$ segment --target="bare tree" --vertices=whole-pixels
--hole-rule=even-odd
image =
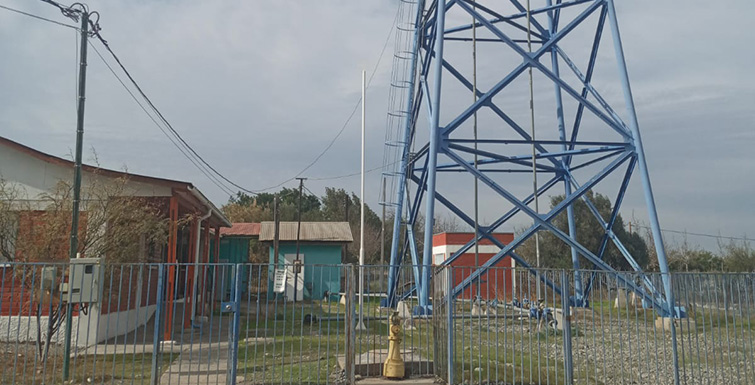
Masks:
[[[151,257],[161,257],[168,235],[169,223],[163,201],[139,196],[129,183],[128,176],[117,178],[105,177],[96,169],[88,179],[82,193],[78,251],[82,256],[102,258],[106,275],[117,273],[123,263],[145,262]],[[0,179],[0,260],[19,262],[46,261],[65,261],[68,257],[72,207],[72,185],[66,181],[61,181],[50,191],[41,194],[33,199],[28,199],[22,187]],[[47,358],[50,342],[62,324],[65,311],[59,290],[60,284],[66,274],[63,266],[45,266],[47,275],[55,277],[52,281],[43,283],[41,271],[26,267],[13,269],[16,281],[34,293],[31,304],[24,304],[29,313],[35,311],[37,319],[37,350],[42,362]],[[183,226],[192,219],[192,214],[181,219],[179,226]],[[44,327],[41,318],[43,311],[48,312],[48,321]],[[107,292],[106,288],[102,298],[119,294]]]

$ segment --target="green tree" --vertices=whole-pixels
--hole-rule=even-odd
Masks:
[[[302,221],[349,222],[354,242],[347,246],[347,254],[344,262],[357,262],[360,245],[360,212],[361,208],[359,197],[340,188],[328,187],[321,198],[306,191],[302,194]],[[263,193],[253,196],[239,192],[222,207],[223,211],[232,222],[255,222],[270,221],[274,220],[273,209],[275,196],[279,196],[279,209],[281,221],[296,221],[298,217],[299,192],[298,188],[282,188],[278,193]],[[379,260],[380,252],[381,219],[369,206],[365,205],[365,260],[371,263]],[[387,249],[391,248],[389,243]]]
[[[755,271],[755,249],[753,249],[747,241],[738,242],[731,240],[730,242],[720,244],[720,254],[723,261],[724,268],[726,271],[737,272],[751,272]]]
[[[240,192],[235,196],[230,198],[229,202],[221,208],[225,215],[233,222],[255,222],[272,221],[274,218],[273,208],[275,195],[279,195],[279,210],[282,221],[296,221],[298,217],[299,191],[298,188],[287,188],[283,187],[278,193],[263,193],[253,196]],[[302,221],[316,221],[321,220],[320,201],[318,197],[305,191],[302,193]]]
[[[360,245],[360,219],[361,205],[359,197],[353,193],[349,194],[343,188],[326,188],[325,195],[321,198],[322,204],[322,219],[325,221],[347,221],[349,223],[354,241],[347,249],[347,262],[357,262]],[[379,260],[380,254],[381,218],[367,205],[365,205],[365,258],[366,262],[372,263]]]
[[[574,206],[574,212],[577,241],[594,254],[598,254],[605,232],[599,221],[595,217],[590,209],[583,200],[577,200]],[[571,247],[549,231],[539,231],[540,243],[541,267],[554,268],[572,268]],[[648,247],[640,234],[630,233],[626,230],[624,221],[619,213],[612,228],[615,234],[640,266],[644,268],[648,262]],[[603,259],[608,264],[618,270],[631,270],[632,268],[613,242],[609,240]],[[585,195],[593,204],[604,221],[610,219],[613,207],[608,197],[597,193],[589,192]],[[521,246],[516,251],[529,262],[534,265],[536,260],[534,238],[533,236]],[[555,227],[568,234],[568,218],[565,210],[554,218],[552,222]],[[564,195],[552,196],[550,205],[552,209],[563,201]],[[591,268],[592,264],[580,255],[580,268]]]

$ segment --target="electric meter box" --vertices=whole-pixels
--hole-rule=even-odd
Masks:
[[[97,303],[99,300],[101,283],[103,279],[102,270],[100,263],[100,258],[77,258],[70,260],[70,266],[68,284],[70,290],[69,297],[69,303]]]

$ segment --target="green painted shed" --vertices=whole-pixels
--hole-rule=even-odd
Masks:
[[[248,265],[250,261],[251,249],[252,244],[258,241],[260,232],[260,223],[233,223],[231,228],[220,228],[220,237],[219,258],[215,258],[214,251],[211,256],[211,262],[225,264],[248,264],[243,269],[242,276],[244,280],[242,283],[242,290],[247,291],[249,282]],[[216,291],[216,299],[223,300],[230,298],[230,292],[233,285],[233,268],[220,266],[218,274]],[[215,251],[215,239],[212,239],[210,249]]]
[[[277,259],[274,252],[275,226],[274,222],[262,222],[260,230],[259,240],[267,245],[269,249],[268,286],[268,296],[272,298],[276,295],[274,289],[275,269],[285,270],[285,290],[282,296],[290,300],[294,298],[295,291],[297,300],[323,299],[328,293],[335,297],[341,290],[342,261],[345,253],[345,246],[354,241],[348,222],[302,222],[300,232],[296,222],[279,222],[279,250]],[[297,235],[299,239],[299,252],[298,256],[301,266],[300,270],[295,268],[297,255],[296,251]]]

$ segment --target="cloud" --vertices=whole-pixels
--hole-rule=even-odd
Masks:
[[[295,175],[321,152],[339,130],[358,100],[361,69],[371,71],[393,22],[397,1],[268,2],[196,1],[89,1],[90,8],[101,13],[102,32],[156,105],[202,156],[233,180],[252,189],[269,187]],[[737,25],[747,25],[755,5],[743,0],[728,2],[726,7],[701,0],[676,4],[644,0],[617,3],[625,52],[662,222],[665,227],[735,235],[755,230],[755,206],[748,203],[755,184],[755,164],[752,153],[755,97],[755,80],[749,67],[755,60],[753,31],[731,28]],[[0,10],[0,85],[0,134],[58,156],[68,154],[75,143],[76,38],[75,31]],[[110,74],[93,50],[89,54],[85,146],[95,147],[104,166],[192,181],[217,203],[223,203],[228,195],[213,185],[176,150]],[[389,45],[368,94],[367,168],[381,165],[393,44]],[[316,177],[342,175],[359,171],[359,116],[358,112],[331,150],[303,176]],[[487,85],[509,67],[504,52],[480,57],[480,68],[497,72],[479,82]],[[16,0],[3,4],[68,23],[53,7],[40,3]],[[330,181],[308,181],[309,188],[318,193],[331,184],[359,192],[358,176]],[[549,95],[539,99],[538,121],[545,127],[554,114],[547,107],[551,97],[550,86],[539,80],[537,91]],[[626,212],[645,213],[639,180],[635,180],[626,201]],[[599,89],[623,113],[619,83],[605,81]],[[380,179],[379,172],[372,172],[367,181],[368,203],[377,204]],[[470,101],[464,89],[444,97],[452,108]],[[516,88],[502,97],[512,105],[527,105]],[[469,65],[468,46],[453,51],[458,65]],[[595,79],[615,73],[615,64],[609,60],[599,68]],[[570,54],[578,56],[587,46],[579,38],[568,45]],[[463,183],[447,193],[460,198],[470,193]],[[527,124],[525,107],[512,109],[512,116]],[[612,57],[610,43],[601,49],[601,59]],[[487,194],[484,203],[492,207],[499,202]]]

